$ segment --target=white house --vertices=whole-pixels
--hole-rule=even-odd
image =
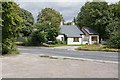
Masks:
[[[75,25],[61,25],[63,24],[60,25],[61,31],[60,29],[61,34],[59,34],[56,38],[61,41],[65,41],[66,40],[68,45],[72,45],[87,44],[96,44],[94,43],[98,44],[99,42],[99,34],[95,31],[87,27],[82,27],[81,29]]]
[[[82,27],[80,30],[85,34],[83,35],[82,36],[82,43],[85,44],[99,44],[99,34],[94,30],[88,27]]]

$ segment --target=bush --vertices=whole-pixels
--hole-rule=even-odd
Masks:
[[[41,31],[37,30],[33,32],[31,36],[31,42],[30,40],[31,45],[37,46],[41,45],[47,41],[46,37],[46,33],[43,31]]]
[[[24,37],[23,41],[23,45],[30,45],[30,37]]]
[[[116,48],[120,49],[120,32],[117,32],[116,34],[109,39],[107,45],[109,46],[107,47]]]
[[[6,39],[2,44],[2,54],[18,54],[19,53],[14,42],[14,39]]]
[[[66,44],[66,42],[64,41],[56,40],[56,42],[55,40],[56,44]]]

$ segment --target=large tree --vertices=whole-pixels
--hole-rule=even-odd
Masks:
[[[23,25],[22,23],[23,27],[23,28],[21,32],[23,36],[23,37],[27,37],[30,36],[31,32],[32,34],[33,29],[34,19],[32,13],[24,9],[20,8],[20,15],[24,21]]]
[[[16,46],[15,45],[15,40],[18,35],[19,35],[21,28],[21,24],[23,21],[21,17],[18,15],[20,15],[19,12],[19,6],[14,2],[2,2],[2,11],[3,9],[2,16],[2,21],[3,19],[2,26],[2,53],[5,54],[19,53],[17,50]]]
[[[0,2],[0,28],[2,25],[2,2]]]
[[[107,33],[108,31],[109,38],[108,45],[109,47],[120,48],[120,0],[119,2],[115,4],[111,4],[109,8],[109,16],[110,18],[109,23],[106,28]]]
[[[2,43],[1,45],[2,41],[2,3],[0,1],[0,55],[2,52],[1,53],[2,50]]]
[[[119,34],[120,28],[120,0],[119,2],[115,4],[111,4],[109,5],[105,2],[87,2],[81,9],[81,13],[80,11],[77,17],[77,25],[80,26],[85,26],[90,27],[96,30],[100,35],[100,39],[101,37],[107,39],[108,39],[108,45],[109,47],[120,48],[119,43],[120,45],[120,32]]]
[[[100,40],[102,36],[102,38],[107,38],[107,35],[105,30],[108,23],[109,17],[108,19],[108,14],[106,13],[110,12],[108,10],[109,6],[108,3],[104,2],[87,2],[81,9],[77,16],[77,25],[83,27],[83,26],[90,27],[96,30],[100,35]]]
[[[109,11],[108,15],[109,13],[109,18],[110,18],[109,22],[106,28],[106,30],[109,34],[109,36],[113,35],[114,33],[115,32],[120,30],[120,0],[118,3],[109,5],[109,9],[108,7]]]
[[[42,29],[44,32],[47,32],[47,40],[51,41],[55,41],[57,36],[58,36],[58,34],[60,29],[59,26],[62,19],[63,21],[63,18],[61,14],[57,11],[51,8],[44,8],[46,9],[42,9],[37,18],[37,24],[39,24],[38,28]]]

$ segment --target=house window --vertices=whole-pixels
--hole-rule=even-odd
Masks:
[[[92,41],[97,41],[97,37],[95,36],[93,36],[92,39]]]
[[[64,41],[64,39],[65,38],[61,37],[61,40]]]
[[[73,40],[73,42],[79,42],[79,37],[74,37]]]

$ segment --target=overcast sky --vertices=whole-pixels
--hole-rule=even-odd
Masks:
[[[62,14],[65,21],[72,21],[74,17],[76,17],[78,13],[79,11],[80,13],[80,8],[84,5],[86,1],[92,1],[90,0],[74,0],[74,2],[69,0],[33,0],[35,1],[31,0],[16,0],[16,1],[20,6],[20,7],[25,9],[29,11],[33,14],[35,21],[36,23],[36,18],[38,14],[41,10],[42,9],[47,8],[45,7],[49,8],[53,8],[58,11]],[[106,0],[107,2],[112,3],[118,2],[120,0]]]

